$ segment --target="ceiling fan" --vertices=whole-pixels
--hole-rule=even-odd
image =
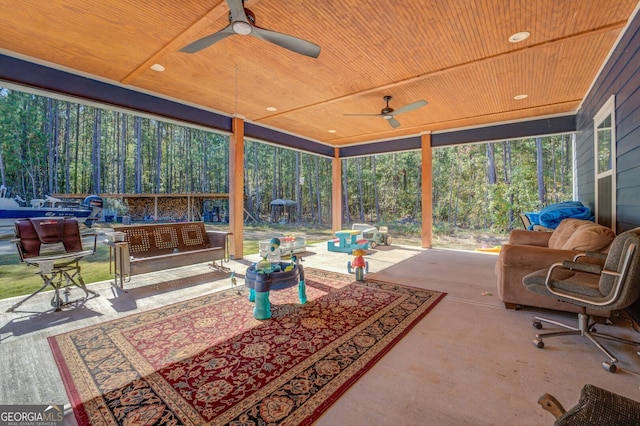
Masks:
[[[180,49],[181,52],[190,53],[195,53],[231,35],[250,35],[262,40],[268,41],[284,48],[310,57],[317,58],[320,52],[320,46],[299,38],[289,35],[262,28],[255,25],[255,16],[251,10],[244,8],[244,0],[226,0],[229,7],[229,25],[217,32],[204,37],[189,44]]]
[[[400,126],[400,123],[393,117],[399,114],[413,110],[421,107],[427,105],[427,101],[423,100],[416,101],[412,103],[406,105],[396,110],[389,107],[389,102],[392,98],[392,96],[388,95],[383,98],[386,103],[386,107],[382,109],[379,114],[343,114],[346,116],[374,116],[381,117],[388,121],[389,125],[393,128],[396,128]]]

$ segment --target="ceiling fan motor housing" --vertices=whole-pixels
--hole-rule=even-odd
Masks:
[[[388,95],[387,95],[383,97],[384,101],[386,101],[386,107],[381,110],[381,114],[383,118],[388,120],[389,119],[393,117],[390,114],[394,111],[394,109],[389,107],[389,102],[392,98],[392,96]]]
[[[236,33],[242,35],[247,35],[251,34],[251,28],[256,25],[256,18],[252,11],[245,9],[244,12],[247,17],[248,22],[244,21],[238,21],[234,20],[233,16],[231,16],[231,11],[229,11],[229,21],[231,24],[231,26]]]
[[[384,101],[386,101],[386,107],[381,110],[381,115],[384,119],[388,120],[392,118],[391,114],[394,110],[395,109],[389,107],[389,102],[392,98],[392,96],[388,95],[387,95],[383,97]]]

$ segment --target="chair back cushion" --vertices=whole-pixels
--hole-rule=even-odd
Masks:
[[[640,227],[625,232],[616,237],[611,246],[605,262],[604,269],[618,272],[622,272],[627,251],[630,245],[635,245],[635,249],[627,268],[627,272],[623,284],[623,289],[616,309],[622,309],[628,306],[637,300],[640,295]],[[606,274],[602,274],[599,284],[600,292],[604,295],[608,295],[614,287],[616,277]]]
[[[554,249],[571,250],[600,252],[609,246],[615,237],[615,233],[609,228],[587,220],[569,218],[562,221],[550,237],[548,247]]]

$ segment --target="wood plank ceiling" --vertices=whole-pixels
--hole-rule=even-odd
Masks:
[[[254,12],[258,26],[309,40],[323,48],[318,58],[306,57],[253,37],[231,36],[193,55],[178,51],[181,47],[228,25],[228,6],[224,0],[45,0],[0,0],[0,52],[9,55],[89,76],[230,115],[237,114],[248,120],[338,147],[401,136],[575,112],[637,4],[637,0],[479,0],[475,1],[419,0],[331,0],[313,1],[247,0],[244,5]],[[347,117],[345,113],[378,113],[384,107],[384,95],[392,95],[391,106],[397,108],[423,98],[429,105],[397,116],[401,126],[394,129],[381,117]],[[532,36],[519,43],[508,42],[510,35],[526,30]],[[153,71],[150,66],[157,63],[166,69],[162,72]],[[528,98],[516,100],[514,96],[528,94]]]

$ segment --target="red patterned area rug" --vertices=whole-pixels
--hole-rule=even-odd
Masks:
[[[247,300],[248,290],[230,289],[49,338],[49,342],[79,425],[174,425],[231,424],[235,425],[310,424],[377,361],[441,300],[443,293],[372,280],[357,283],[352,276],[306,268],[305,273],[308,303],[299,304],[296,287],[271,293],[272,319],[264,321],[254,320],[252,312],[253,304]]]

